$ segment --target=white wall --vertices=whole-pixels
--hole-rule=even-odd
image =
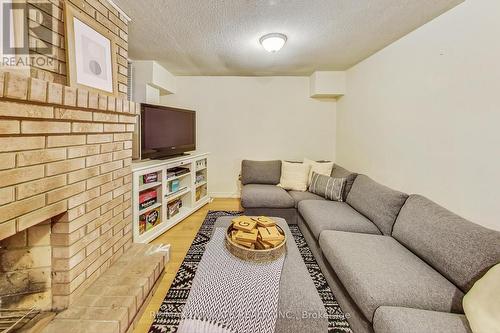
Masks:
[[[301,160],[305,157],[316,159],[333,159],[335,155],[335,101],[316,100],[309,97],[309,77],[177,77],[177,93],[160,98],[163,105],[192,109],[197,111],[197,142],[198,150],[211,152],[210,191],[215,196],[232,196],[239,195],[238,176],[242,159],[282,159]]]
[[[337,118],[337,161],[350,169],[364,173],[389,186],[411,193],[420,193],[443,205],[456,213],[488,227],[500,230],[500,0],[468,0],[349,70],[347,74],[347,94],[339,100]]]
[[[155,61],[148,60],[146,61],[132,61],[131,65],[133,82],[132,93],[133,91],[132,101],[139,103],[160,104],[160,96],[170,94],[176,92],[176,77]]]

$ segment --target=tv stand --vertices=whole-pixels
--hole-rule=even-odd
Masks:
[[[162,234],[166,231],[180,222],[210,201],[208,193],[208,153],[195,153],[175,157],[171,156],[164,160],[150,160],[136,161],[132,162],[133,182],[132,200],[133,208],[133,241],[139,243],[148,243]]]
[[[180,157],[185,156],[189,156],[192,154],[190,153],[181,153],[179,154],[171,155],[158,158],[155,160],[169,160],[171,159]]]

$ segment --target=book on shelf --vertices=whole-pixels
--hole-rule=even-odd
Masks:
[[[150,173],[140,176],[140,185],[148,184],[156,182],[158,182],[158,173],[156,172],[152,173]]]
[[[174,167],[176,168],[171,168],[167,170],[167,180],[170,178],[172,178],[186,174],[190,172],[190,170],[189,168],[179,167]]]
[[[180,180],[176,179],[178,180],[174,180],[168,183],[169,188],[169,192],[171,193],[176,192],[179,190],[180,186]]]
[[[139,195],[139,209],[141,210],[151,206],[157,203],[157,193],[156,189],[152,189],[141,192]]]
[[[156,208],[141,215],[139,219],[139,234],[143,234],[145,232],[150,230],[161,223],[161,211],[160,206]]]
[[[167,218],[171,218],[178,214],[182,205],[182,201],[181,199],[177,199],[167,204]]]

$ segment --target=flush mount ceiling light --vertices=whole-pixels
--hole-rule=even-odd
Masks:
[[[287,39],[286,35],[279,33],[271,33],[263,36],[259,40],[264,49],[269,52],[273,53],[278,51],[283,47],[287,40]]]

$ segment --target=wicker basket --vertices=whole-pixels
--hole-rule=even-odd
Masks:
[[[267,250],[250,249],[240,245],[232,241],[230,234],[233,226],[229,226],[226,232],[225,245],[228,250],[235,256],[245,261],[260,262],[258,263],[273,261],[277,259],[283,255],[286,251],[286,246],[287,236],[277,224],[276,227],[285,237],[282,243],[275,247]]]

